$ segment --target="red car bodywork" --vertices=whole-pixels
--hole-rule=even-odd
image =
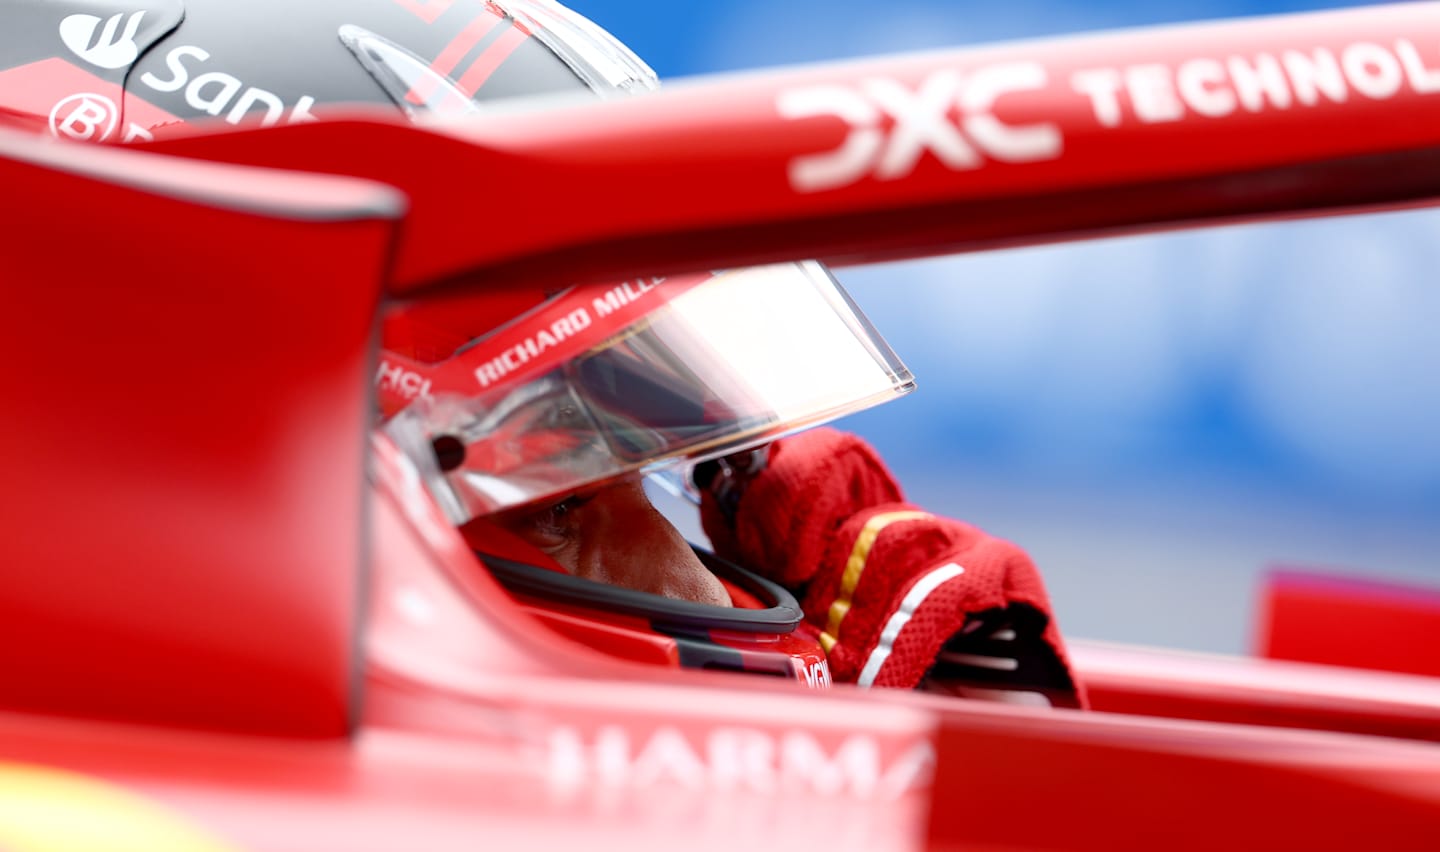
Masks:
[[[527,616],[480,568],[392,444],[370,432],[377,318],[387,297],[425,298],[465,288],[612,279],[813,256],[846,263],[1248,218],[1430,204],[1440,197],[1440,6],[1421,4],[882,59],[676,86],[650,97],[421,128],[378,114],[263,129],[196,129],[127,149],[78,146],[0,131],[6,384],[0,627],[0,846],[148,848],[884,848],[1429,847],[1440,833],[1440,687],[1433,677],[1268,660],[1207,657],[1076,643],[1074,658],[1095,710],[1046,710],[841,687],[821,694],[746,675],[687,672],[621,660],[568,642]],[[1333,629],[1324,615],[1294,633],[1275,607],[1271,647]],[[505,215],[464,216],[469,197],[507,198]],[[1292,658],[1324,660],[1323,643],[1302,639]],[[1414,671],[1438,658],[1432,633]],[[1254,79],[1221,60],[1240,56]]]

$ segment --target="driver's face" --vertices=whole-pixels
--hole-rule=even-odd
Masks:
[[[495,516],[495,522],[552,556],[567,572],[591,580],[679,599],[720,606],[731,606],[729,596],[718,580],[703,566],[677,529],[652,505],[637,476],[589,489],[540,508],[529,507]]]

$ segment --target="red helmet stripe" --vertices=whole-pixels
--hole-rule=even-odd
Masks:
[[[587,285],[571,288],[439,365],[426,365],[386,350],[377,377],[377,389],[382,410],[387,417],[420,396],[446,392],[472,396],[479,391],[515,384],[550,370],[596,346],[655,309],[713,277],[707,273],[623,282],[616,285]]]
[[[503,20],[487,6],[486,11],[479,14],[448,44],[444,47],[431,65],[432,70],[443,76],[449,76],[464,57],[470,51]]]
[[[502,19],[497,12],[487,5],[486,10],[479,14],[456,35],[440,52],[430,66],[431,70],[441,77],[448,77],[458,63],[498,25]],[[428,78],[421,81],[407,93],[406,100],[413,104],[419,105],[428,102],[438,84],[433,80]]]
[[[428,24],[432,24],[454,4],[455,0],[394,0],[397,4],[411,12]]]
[[[591,285],[576,287],[506,327],[498,330],[440,366],[437,385],[446,389],[459,389],[473,393],[480,389],[516,383],[546,372],[593,348],[657,308],[712,277],[709,273],[627,282],[616,285]]]
[[[10,123],[37,130],[47,127],[52,135],[82,141],[111,142],[150,138],[150,131],[158,126],[180,124],[178,117],[145,101],[133,93],[127,95],[119,86],[56,56],[11,69],[0,70],[0,90],[6,91],[8,102],[0,110],[0,125]]]
[[[498,68],[529,36],[528,32],[518,26],[512,26],[483,52],[457,82],[460,89],[471,96],[489,79]]]

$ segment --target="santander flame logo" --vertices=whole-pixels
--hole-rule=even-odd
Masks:
[[[82,59],[101,68],[115,70],[133,63],[140,53],[135,37],[146,11],[137,11],[127,17],[123,12],[115,14],[107,19],[97,39],[96,32],[102,18],[87,14],[72,14],[61,21],[59,31],[62,40],[69,49]],[[119,33],[122,18],[125,18],[124,31]]]

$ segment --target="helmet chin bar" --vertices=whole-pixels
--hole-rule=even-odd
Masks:
[[[699,548],[693,548],[698,558],[721,581],[755,598],[761,608],[712,606],[604,584],[477,551],[484,566],[531,614],[550,624],[572,639],[634,660],[637,646],[668,655],[669,664],[683,668],[758,674],[798,681],[816,689],[830,686],[831,681],[825,654],[818,641],[800,632],[803,612],[793,596],[782,587]]]
[[[762,609],[723,607],[671,598],[574,576],[519,561],[477,551],[476,555],[509,591],[612,614],[644,617],[658,630],[677,633],[719,629],[755,632],[790,633],[803,621],[803,611],[793,595],[782,587],[710,552],[692,545],[692,550],[711,573],[741,588],[766,606]]]

